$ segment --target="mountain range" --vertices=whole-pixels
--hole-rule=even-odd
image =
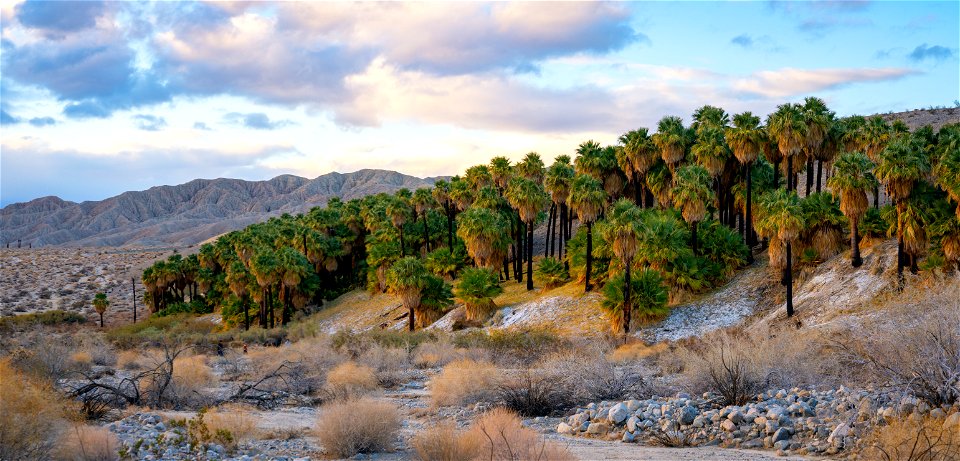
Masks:
[[[411,190],[432,185],[438,178],[417,178],[392,171],[367,169],[349,173],[330,173],[311,179],[290,175],[282,175],[266,181],[250,181],[235,179],[199,179],[175,186],[157,186],[144,191],[127,192],[101,201],[70,202],[53,196],[39,198],[28,202],[12,204],[0,209],[0,244],[14,246],[21,240],[21,246],[63,246],[162,247],[191,245],[282,213],[297,214],[325,204],[332,196],[348,200],[382,192],[391,193],[404,187]]]

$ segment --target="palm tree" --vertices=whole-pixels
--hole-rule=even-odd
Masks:
[[[471,207],[457,216],[457,235],[464,241],[468,253],[473,259],[477,266],[495,270],[506,255],[506,250],[510,242],[509,223],[499,212],[491,209],[479,207]]]
[[[631,267],[638,248],[639,224],[642,218],[639,210],[633,203],[626,199],[621,199],[613,204],[607,215],[606,224],[602,229],[602,238],[609,243],[614,254],[619,260],[624,269],[622,318],[623,335],[629,334],[632,310],[631,293]]]
[[[477,165],[468,168],[465,172],[464,178],[474,191],[483,187],[493,185],[493,178],[489,168],[485,165]]]
[[[532,180],[521,177],[516,177],[511,180],[505,195],[511,206],[517,210],[522,221],[526,223],[528,233],[527,240],[527,290],[533,290],[533,271],[532,267],[533,231],[538,212],[545,206],[549,199],[541,184]]]
[[[667,305],[668,297],[668,290],[664,285],[662,275],[658,271],[650,269],[640,269],[636,277],[630,280],[630,315],[631,321],[647,322],[662,318],[668,314],[670,310]],[[626,315],[624,274],[617,274],[603,288],[604,299],[601,306],[610,313],[610,319],[611,329],[614,334],[618,334],[626,328],[624,319]]]
[[[763,210],[762,215],[756,226],[759,233],[764,236],[778,241],[771,242],[770,249],[771,264],[774,264],[774,259],[780,243],[784,244],[786,251],[783,283],[786,287],[786,308],[788,318],[794,315],[793,301],[792,252],[792,242],[797,239],[803,226],[801,202],[795,192],[782,189],[776,189],[765,196],[762,206]]]
[[[481,322],[497,308],[492,298],[503,292],[498,275],[495,271],[484,268],[467,268],[463,272],[454,289],[454,294],[465,303],[466,320],[474,322]]]
[[[763,131],[759,128],[760,118],[748,111],[734,116],[734,126],[726,131],[725,138],[734,155],[743,167],[745,179],[745,193],[746,197],[744,209],[744,240],[750,248],[756,244],[753,231],[752,204],[752,166],[759,156],[764,142]],[[752,262],[752,250],[748,255],[748,262]]]
[[[434,207],[436,203],[429,188],[421,188],[415,191],[411,199],[411,202],[415,209],[415,213],[420,215],[423,221],[424,235],[424,254],[430,251],[430,239],[428,221],[427,217],[428,211]]]
[[[451,181],[450,186],[450,197],[460,211],[466,210],[472,203],[474,199],[474,190],[466,180],[454,177]]]
[[[823,100],[813,97],[808,97],[804,99],[803,114],[807,129],[803,150],[807,157],[806,186],[805,196],[810,196],[814,175],[813,166],[815,161],[824,157],[826,150],[826,143],[833,123],[834,115],[827,107]]]
[[[547,171],[544,178],[544,185],[546,190],[550,195],[552,201],[558,212],[554,214],[554,219],[559,214],[559,224],[561,229],[560,236],[560,241],[558,247],[558,254],[562,256],[563,252],[565,231],[567,227],[568,212],[566,203],[569,196],[571,183],[575,175],[575,170],[571,164],[569,156],[563,155],[555,157],[555,161]],[[549,255],[554,255],[554,245],[556,230],[556,224],[551,221],[553,231],[548,233],[550,239],[549,248]]]
[[[492,176],[493,181],[500,195],[502,195],[506,188],[510,180],[513,176],[513,169],[510,161],[507,157],[499,156],[491,159],[489,170]]]
[[[852,257],[851,262],[853,267],[860,267],[862,263],[859,247],[859,237],[858,224],[869,206],[867,191],[872,190],[879,183],[873,174],[873,164],[862,152],[842,153],[834,164],[835,174],[829,178],[827,184],[835,193],[839,193],[841,197],[840,209],[851,222],[851,245]]]
[[[272,296],[271,292],[273,284],[277,282],[279,275],[278,269],[279,265],[275,252],[272,248],[266,247],[261,247],[254,250],[254,254],[251,258],[250,263],[250,269],[255,278],[261,290],[260,300],[261,304],[259,314],[259,323],[262,328],[273,327],[273,309]]]
[[[602,210],[607,197],[600,181],[593,177],[585,174],[578,174],[573,181],[569,199],[570,205],[578,215],[581,224],[585,225],[587,241],[586,258],[586,269],[585,292],[591,291],[590,276],[592,268],[592,225]]]
[[[940,130],[937,149],[940,153],[939,161],[934,169],[934,175],[938,186],[945,191],[952,200],[957,203],[956,212],[957,219],[960,219],[960,125],[955,125],[952,129],[945,127]]]
[[[544,169],[545,165],[539,154],[530,151],[515,167],[518,176],[540,184],[543,179]]]
[[[443,209],[447,219],[448,235],[448,248],[452,253],[453,237],[454,203],[451,197],[451,187],[449,182],[441,179],[436,181],[431,192],[435,200]]]
[[[393,294],[400,297],[403,305],[408,311],[408,326],[410,332],[415,330],[415,310],[420,307],[423,291],[427,287],[430,274],[421,261],[417,257],[408,256],[396,261],[387,272],[386,277],[388,290]]]
[[[244,327],[245,331],[249,330],[250,325],[249,310],[249,306],[247,302],[247,298],[250,284],[255,283],[246,267],[239,261],[235,261],[228,267],[225,280],[231,291],[239,300],[241,304],[243,313]]]
[[[103,316],[108,307],[110,303],[105,293],[100,292],[96,294],[92,302],[93,305],[100,318],[100,327],[103,328],[104,326],[104,320]]]
[[[880,157],[890,141],[893,134],[890,126],[881,116],[875,116],[866,120],[862,128],[861,139],[865,153],[870,160],[879,165],[881,160]],[[879,185],[874,190],[874,207],[879,209]]]
[[[601,147],[596,141],[590,140],[579,145],[575,162],[576,171],[587,174],[600,181],[608,197],[612,198],[620,192],[623,186],[622,174],[617,164],[616,149],[612,146],[607,148]]]
[[[277,270],[282,291],[283,301],[284,303],[281,318],[281,324],[286,326],[290,319],[293,307],[293,299],[299,286],[304,279],[313,274],[311,264],[303,254],[288,246],[284,246],[277,251],[277,259],[278,265]]]
[[[793,165],[804,147],[808,129],[803,115],[802,106],[788,103],[778,106],[777,111],[769,116],[767,122],[767,128],[771,139],[776,141],[778,148],[786,163],[787,190],[792,191],[796,189]]]
[[[697,254],[697,224],[706,217],[706,205],[714,201],[714,194],[710,187],[710,176],[706,169],[698,165],[686,165],[676,170],[676,175],[671,193],[675,205],[681,208],[682,215],[691,228],[691,246],[694,254]]]
[[[689,134],[684,126],[680,117],[672,116],[668,116],[661,119],[658,123],[657,133],[652,136],[652,139],[660,151],[661,156],[663,160],[672,171],[677,167],[680,162],[684,160],[686,154],[686,150],[690,143],[690,138]]]
[[[637,206],[645,207],[652,206],[652,196],[646,196],[644,189],[646,174],[659,158],[660,152],[656,145],[650,137],[646,128],[640,128],[628,132],[620,136],[619,140],[621,147],[617,152],[617,158],[620,169],[630,176],[634,189],[635,196],[634,200]],[[651,198],[645,203],[645,196]]]
[[[930,165],[927,157],[910,138],[899,138],[888,144],[881,154],[875,172],[877,179],[884,184],[888,194],[895,203],[897,214],[897,227],[898,245],[897,268],[899,288],[902,289],[903,281],[903,268],[905,264],[904,251],[904,217],[907,205],[907,200],[917,181],[925,177],[930,171]]]
[[[405,256],[405,250],[403,228],[409,217],[410,208],[405,201],[399,198],[394,198],[386,205],[386,213],[394,227],[398,230],[399,234],[400,248],[400,255],[401,257]]]

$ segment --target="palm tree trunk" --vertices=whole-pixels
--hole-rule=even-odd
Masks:
[[[794,313],[794,309],[792,297],[793,293],[792,278],[792,246],[790,242],[786,242],[786,278],[785,282],[786,286],[786,302],[787,316],[792,317]]]
[[[244,331],[248,331],[250,326],[249,307],[247,301],[245,293],[244,295],[240,297],[240,301],[242,305],[244,320]]]
[[[631,281],[631,261],[625,261],[624,295],[623,308],[623,322],[624,334],[625,336],[629,334],[631,320],[632,310]]]
[[[780,165],[781,162],[777,162],[774,166],[773,171],[773,181],[774,189],[778,188],[779,187]]]
[[[564,261],[565,267],[567,264],[565,254],[565,235],[567,224],[566,204],[561,202],[560,209],[560,225],[559,240],[558,244],[557,253],[558,257]]]
[[[517,255],[518,257],[515,262],[515,273],[518,283],[522,283],[524,275],[523,272],[523,263],[525,256],[525,244],[523,236],[525,235],[525,224],[519,221],[516,237]]]
[[[282,313],[281,318],[281,325],[285,327],[288,323],[290,318],[290,312],[292,305],[290,301],[290,288],[285,286],[283,288],[284,301]]]
[[[860,267],[863,262],[861,257],[859,245],[860,241],[858,230],[858,220],[851,220],[851,231],[852,267]]]
[[[816,192],[819,193],[821,192],[821,185],[823,169],[822,161],[818,160],[817,162],[816,183]]]
[[[806,175],[806,190],[805,197],[808,197],[810,195],[813,184],[813,174],[814,176],[813,159],[811,158],[807,160]]]
[[[402,259],[405,255],[404,242],[403,231],[403,227],[402,223],[399,227],[398,225],[400,244],[401,253],[401,257]]]
[[[750,259],[752,259],[752,248],[757,243],[753,229],[752,212],[752,170],[751,165],[748,164],[746,174],[746,195],[745,218],[745,223],[746,233],[745,240],[747,244],[751,249],[750,255]]]
[[[450,205],[445,205],[445,212],[447,217],[448,229],[448,248],[452,254],[453,250],[452,246],[453,244],[453,224],[452,211]]]
[[[697,234],[698,222],[694,221],[690,223],[691,231],[691,243],[692,251],[695,256],[698,254]]]
[[[898,239],[897,256],[897,269],[898,291],[902,291],[904,287],[904,278],[903,274],[904,260],[904,242],[902,228],[902,222],[899,202],[897,205],[897,234]]]
[[[643,192],[642,185],[638,178],[637,172],[632,172],[632,180],[634,187],[634,201],[637,206],[643,208]]]
[[[654,204],[654,196],[652,192],[649,188],[645,186],[644,188],[645,202],[645,208],[653,208]]]
[[[510,265],[509,258],[504,258],[503,261],[503,269],[504,279],[502,280],[506,281],[510,279],[510,274],[509,267]]]
[[[549,215],[546,239],[546,243],[544,251],[544,257],[553,256],[555,227],[556,221],[556,204],[552,203],[550,208]]]
[[[408,330],[412,333],[415,329],[415,311],[413,307],[410,307],[408,311]]]
[[[104,328],[104,318],[103,313],[99,313],[100,321],[100,325],[101,329]]]
[[[593,247],[592,242],[592,223],[587,221],[586,226],[587,245],[586,252],[586,261],[585,284],[585,292],[591,291],[592,287],[590,283],[590,278],[592,267],[592,251]]]
[[[786,179],[787,181],[787,191],[794,191],[793,172],[792,163],[792,158],[787,157],[785,160],[787,163]]]
[[[879,209],[879,185],[874,187],[874,207],[875,209]]]
[[[533,249],[533,245],[534,223],[530,222],[527,226],[528,227],[527,252],[527,290],[533,290],[533,278],[532,269]]]
[[[918,273],[917,257],[913,254],[909,254],[910,268],[910,272],[915,275]]]
[[[430,239],[428,223],[427,218],[427,211],[424,211],[422,215],[424,228],[425,248],[426,252],[430,252]]]

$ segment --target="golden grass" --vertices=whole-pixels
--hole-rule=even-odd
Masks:
[[[112,461],[117,459],[118,441],[117,436],[104,427],[84,425],[77,424],[66,431],[57,450],[56,459],[63,461]]]
[[[257,416],[253,414],[247,406],[238,404],[226,404],[215,408],[205,414],[204,419],[205,423],[212,433],[222,430],[227,431],[232,435],[234,447],[226,447],[232,449],[240,442],[246,440],[252,440],[257,438],[259,434],[257,427]]]
[[[435,377],[431,381],[430,386],[433,406],[461,405],[470,401],[482,398],[488,393],[492,391],[500,377],[500,372],[493,363],[476,361],[469,359],[462,359],[450,363]]]
[[[62,402],[50,386],[37,381],[17,370],[11,365],[9,359],[1,359],[0,364],[0,459],[43,459],[48,457],[55,445],[59,434],[65,426]]]
[[[346,458],[359,453],[372,453],[391,449],[401,425],[401,419],[397,408],[386,402],[365,398],[364,399],[335,402],[323,406],[314,432],[328,455]]]
[[[427,428],[415,435],[411,440],[411,444],[420,460],[425,461],[460,461],[474,459],[479,453],[480,446],[475,438],[465,437],[463,433],[457,430],[456,426],[451,422],[445,421],[435,426]]]
[[[509,410],[498,408],[479,416],[462,436],[464,446],[470,447],[477,446],[479,454],[473,458],[498,461],[528,460],[573,461],[577,460],[564,446],[544,440],[537,432],[523,425],[519,416]]]
[[[460,351],[453,344],[448,341],[440,340],[442,341],[424,343],[418,346],[415,352],[413,360],[414,365],[420,368],[431,368],[444,366],[461,356]]]
[[[88,367],[92,365],[93,361],[93,357],[89,352],[85,351],[76,351],[71,356],[71,361],[76,364],[81,366]]]
[[[142,368],[141,359],[141,352],[134,350],[123,350],[118,353],[117,360],[117,367],[126,370],[136,370]]]
[[[378,380],[374,369],[364,365],[360,365],[353,361],[349,361],[340,364],[333,368],[327,375],[326,385],[329,392],[336,398],[348,398],[357,397],[373,391],[378,388]]]
[[[212,385],[215,380],[210,368],[207,364],[207,357],[203,355],[193,355],[195,356],[180,357],[176,358],[173,363],[173,381],[176,386],[188,389],[197,389]]]
[[[943,418],[933,418],[927,416],[920,418],[911,415],[911,417],[897,419],[875,429],[866,439],[866,448],[863,452],[864,459],[872,459],[892,461],[932,461],[960,459],[960,427],[947,427]]]
[[[638,341],[625,344],[618,347],[609,354],[609,358],[612,362],[619,363],[635,362],[657,356],[669,350],[669,345],[665,342],[657,343],[649,346],[642,341]]]

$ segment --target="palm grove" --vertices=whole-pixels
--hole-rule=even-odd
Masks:
[[[536,152],[515,163],[503,156],[467,169],[464,174],[412,192],[404,189],[343,202],[337,198],[300,216],[283,215],[222,236],[189,257],[175,255],[144,270],[147,302],[154,314],[220,311],[229,326],[270,328],[286,324],[306,309],[357,287],[398,295],[410,330],[430,325],[460,301],[466,308],[459,327],[482,325],[496,310],[494,299],[508,282],[549,289],[575,278],[586,291],[600,289],[613,333],[628,333],[638,325],[660,318],[686,296],[722,285],[740,268],[753,261],[753,250],[766,249],[772,276],[785,287],[787,316],[794,313],[792,294],[796,266],[814,266],[850,246],[852,267],[861,266],[860,243],[863,238],[897,237],[896,265],[901,285],[904,270],[955,269],[960,258],[960,124],[947,125],[936,131],[927,126],[911,132],[900,122],[889,124],[879,117],[837,117],[818,98],[807,98],[803,104],[783,104],[764,121],[748,112],[731,116],[719,107],[705,106],[694,112],[690,126],[674,115],[662,118],[654,131],[643,127],[623,134],[613,147],[587,140],[578,147],[573,158],[560,154],[548,167]],[[540,246],[534,247],[534,229],[545,229]],[[889,200],[881,200],[881,186]]]

